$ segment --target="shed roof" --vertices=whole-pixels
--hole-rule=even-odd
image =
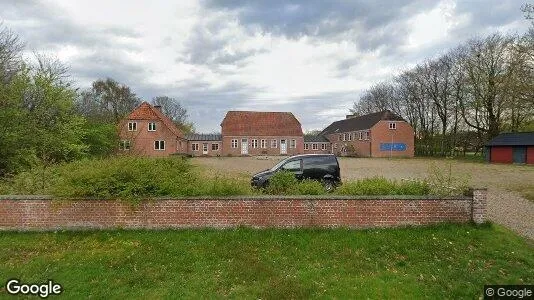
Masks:
[[[160,120],[172,133],[178,137],[183,138],[184,136],[182,132],[176,126],[172,121],[172,120],[165,115],[158,109],[146,102],[142,102],[139,106],[134,109],[127,117],[128,120]]]
[[[503,133],[497,136],[488,142],[487,146],[534,146],[534,132],[520,132],[518,133]]]
[[[352,131],[369,129],[377,123],[382,120],[401,121],[405,121],[403,118],[388,110],[370,114],[357,117],[353,117],[333,122],[320,133],[324,135],[335,133],[339,133]]]
[[[223,136],[242,136],[246,135],[251,136],[302,136],[303,134],[300,122],[296,118],[291,112],[268,112],[246,111],[229,111],[226,115],[221,124]]]
[[[322,135],[304,135],[304,142],[307,143],[313,142],[318,143],[330,143],[330,142],[327,138]]]
[[[193,133],[195,134],[188,134],[186,135],[186,139],[190,141],[220,141],[223,139],[222,138],[221,134],[199,134]]]

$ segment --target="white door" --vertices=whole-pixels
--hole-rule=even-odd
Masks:
[[[241,144],[241,154],[243,155],[247,155],[248,153],[248,140],[246,139],[242,139]]]
[[[280,140],[280,153],[283,154],[287,154],[287,145],[286,140]]]
[[[207,155],[208,153],[208,145],[207,143],[203,143],[203,155]]]

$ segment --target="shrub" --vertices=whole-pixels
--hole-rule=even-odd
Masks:
[[[452,164],[450,162],[447,169],[441,169],[433,163],[429,166],[427,178],[425,179],[428,183],[432,194],[443,196],[468,194],[469,190],[469,183],[470,179],[468,175],[453,174],[452,168]]]
[[[325,190],[322,184],[319,182],[315,180],[302,180],[304,181],[298,183],[295,188],[296,192],[296,194],[303,195],[318,195],[325,194]]]
[[[273,175],[269,180],[269,184],[266,190],[267,194],[293,194],[296,186],[298,182],[294,174],[288,171],[280,171]]]
[[[423,181],[408,181],[398,182],[393,180],[389,180],[382,177],[375,177],[346,182],[336,189],[335,193],[342,195],[427,195],[430,191],[427,183]]]

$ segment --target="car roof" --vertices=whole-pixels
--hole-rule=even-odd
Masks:
[[[286,158],[288,159],[293,158],[297,158],[314,157],[320,157],[324,156],[324,157],[328,156],[332,156],[335,157],[335,155],[333,154],[299,154],[301,155],[297,155]]]

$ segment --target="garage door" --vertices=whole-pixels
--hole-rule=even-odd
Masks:
[[[526,147],[518,146],[514,147],[513,148],[513,162],[516,163],[526,163]]]
[[[491,162],[500,163],[512,163],[513,159],[512,160],[513,154],[512,147],[497,147],[495,146],[491,148]]]
[[[527,164],[534,164],[534,146],[529,146],[527,150]]]

